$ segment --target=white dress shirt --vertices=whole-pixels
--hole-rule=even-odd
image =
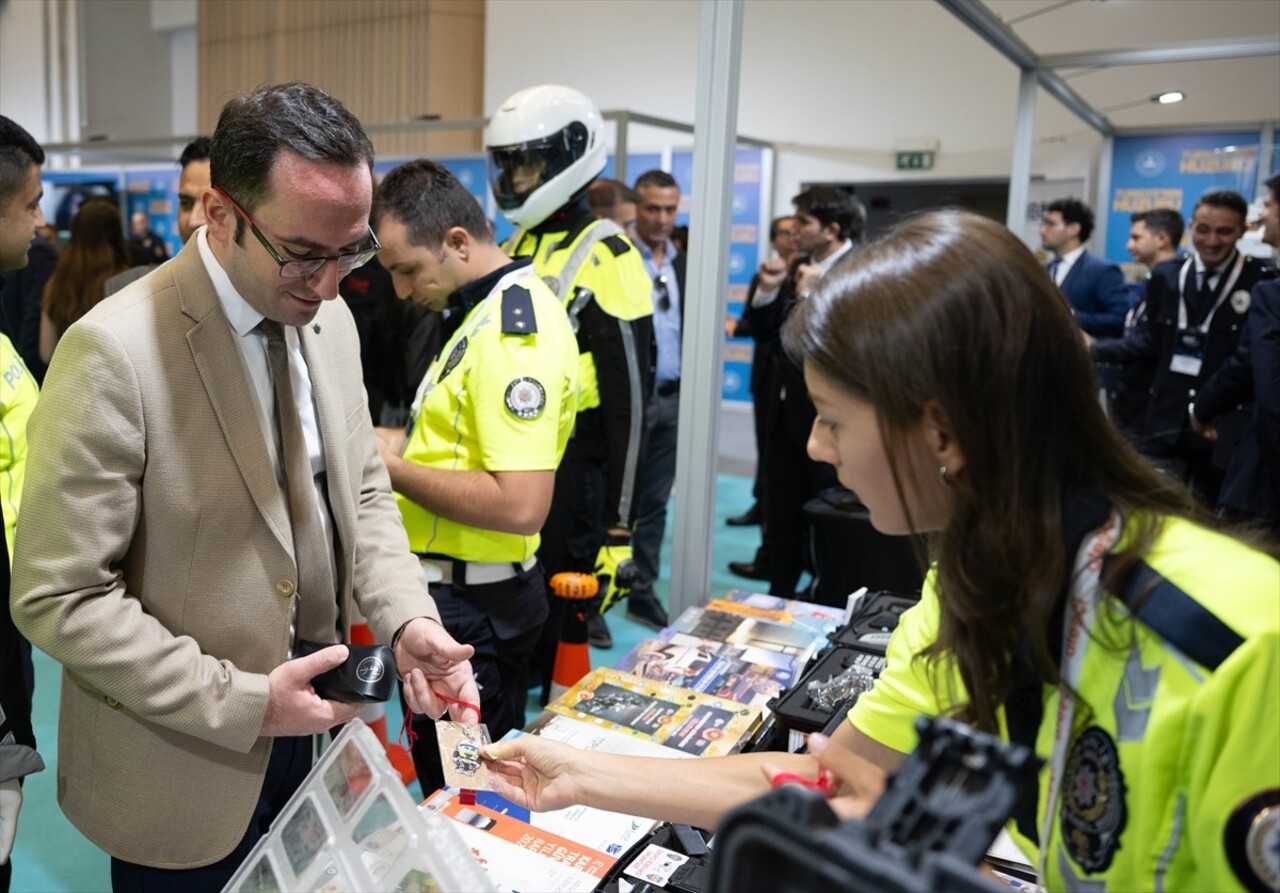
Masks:
[[[280,460],[280,438],[274,415],[275,394],[267,352],[267,338],[255,328],[265,318],[240,295],[208,245],[207,232],[203,226],[196,234],[197,246],[223,309],[237,337],[236,342],[254,394],[258,420],[283,494],[285,490],[284,468]],[[296,329],[286,324],[283,328],[289,357],[290,378],[312,470],[318,508],[327,540],[334,581],[338,579],[333,547],[334,539],[333,522],[327,507],[327,494],[323,484],[326,466],[315,409],[311,382]]]

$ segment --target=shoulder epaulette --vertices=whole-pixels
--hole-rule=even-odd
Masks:
[[[631,250],[632,246],[626,239],[618,235],[610,235],[601,240],[611,251],[614,256],[620,256]]]
[[[1120,584],[1119,597],[1139,619],[1158,635],[1185,655],[1210,670],[1214,670],[1245,642],[1243,637],[1183,590],[1145,563],[1139,561]]]
[[[531,294],[524,286],[513,284],[504,290],[502,296],[502,334],[515,335],[529,335],[538,332]]]

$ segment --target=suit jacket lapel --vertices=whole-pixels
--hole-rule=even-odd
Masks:
[[[1082,269],[1086,262],[1086,253],[1082,253],[1071,266],[1068,270],[1062,282],[1060,287],[1064,294],[1070,295],[1071,291],[1082,274]]]
[[[283,548],[292,555],[293,547],[288,513],[261,429],[254,400],[234,332],[224,313],[193,238],[171,263],[175,265],[174,274],[181,310],[196,323],[186,334],[194,362],[232,455],[254,502]]]

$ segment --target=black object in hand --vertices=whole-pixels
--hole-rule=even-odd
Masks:
[[[348,645],[349,655],[344,663],[313,678],[312,684],[317,694],[323,699],[347,703],[371,703],[388,701],[398,675],[394,654],[390,646],[376,645]],[[295,655],[301,657],[317,652],[334,644],[300,640]]]

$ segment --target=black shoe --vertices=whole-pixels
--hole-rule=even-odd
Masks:
[[[600,614],[594,614],[588,617],[588,641],[591,647],[603,649],[609,649],[613,647],[613,640],[606,622]]]
[[[728,565],[729,571],[735,575],[754,580],[766,581],[770,580],[770,573],[768,568],[754,561],[749,562],[739,561],[731,561]]]
[[[726,525],[735,527],[760,525],[762,514],[759,504],[757,503],[742,514],[730,517],[726,519]]]
[[[651,595],[645,596],[637,596],[633,595],[626,600],[626,618],[659,632],[668,626],[668,621],[666,613],[655,597]]]

